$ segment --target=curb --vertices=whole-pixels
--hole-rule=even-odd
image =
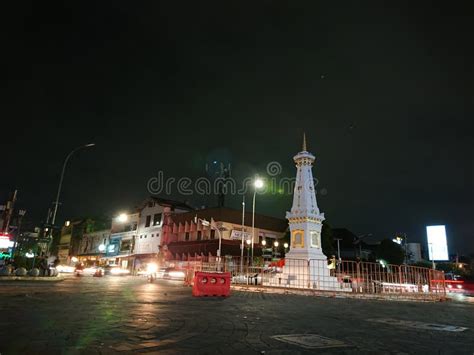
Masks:
[[[57,282],[64,281],[64,277],[57,276],[43,277],[18,276],[0,276],[0,283],[3,282],[13,282],[17,281],[36,282]]]
[[[404,295],[394,294],[378,295],[357,293],[355,294],[344,292],[325,291],[287,288],[283,288],[264,286],[247,286],[231,285],[231,288],[236,291],[265,293],[284,294],[291,294],[307,296],[311,296],[331,298],[357,299],[382,301],[421,302],[442,302],[449,301],[446,297],[444,298],[439,296],[423,297],[411,297]]]

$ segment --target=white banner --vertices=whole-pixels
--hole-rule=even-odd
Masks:
[[[237,230],[233,230],[232,229],[230,238],[232,239],[236,239],[241,240],[242,238],[242,231]],[[244,232],[244,238],[245,240],[252,239],[252,237],[251,233]]]

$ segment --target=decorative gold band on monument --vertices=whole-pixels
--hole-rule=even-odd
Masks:
[[[302,223],[307,222],[322,223],[322,221],[320,218],[304,217],[291,217],[293,218],[288,218],[289,222],[292,223]]]

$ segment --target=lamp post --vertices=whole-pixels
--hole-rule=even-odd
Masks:
[[[250,244],[252,243],[251,239],[247,239],[246,241],[247,247],[247,265],[249,265],[250,264],[249,259],[250,248]],[[247,269],[248,271],[248,268]]]
[[[74,153],[82,149],[88,148],[96,145],[93,143],[89,144],[83,145],[76,148],[71,151],[66,157],[64,161],[61,174],[55,201],[54,203],[54,207],[51,226],[52,225],[50,236],[52,236],[52,230],[55,224],[58,208],[59,204],[59,200],[63,182],[66,167],[69,160]]]
[[[340,241],[343,239],[339,238],[334,239],[337,241],[337,245],[338,257],[339,262],[341,261],[340,250]]]
[[[242,226],[241,245],[241,251],[240,270],[241,275],[243,272],[243,267],[244,247],[245,247],[244,244],[245,234],[244,230],[245,216],[245,195],[243,195],[242,206]]]
[[[219,272],[221,269],[221,253],[222,237],[220,229],[215,227],[212,222],[213,222],[212,217],[210,222],[204,219],[198,218],[196,215],[195,220],[196,225],[198,221],[201,221],[201,224],[204,226],[210,226],[210,228],[216,230],[218,233],[219,240],[219,244],[217,252],[218,262],[218,266]]]
[[[432,269],[435,270],[436,270],[436,267],[434,259],[433,246],[433,244],[431,243],[427,244],[429,245],[432,263]]]
[[[255,234],[255,211],[256,197],[257,189],[263,188],[264,184],[263,180],[257,177],[254,181],[254,190],[253,199],[252,220],[252,235],[251,254],[251,258],[252,260],[251,263],[253,267],[254,248]]]

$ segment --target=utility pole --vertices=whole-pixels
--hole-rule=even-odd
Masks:
[[[408,234],[404,233],[405,252],[405,265],[408,265],[408,242],[407,235]]]
[[[243,272],[243,266],[244,248],[244,243],[245,235],[244,231],[245,215],[245,195],[243,195],[242,208],[242,226],[241,245],[241,251],[240,270],[241,275]]]
[[[14,207],[17,197],[17,190],[14,191],[14,192],[11,200],[7,201],[4,212],[2,232],[6,234],[10,233],[9,232],[10,223],[13,212]]]
[[[338,260],[341,261],[340,250],[340,241],[343,239],[341,238],[335,238],[335,239],[337,242],[337,248],[338,256]]]
[[[19,210],[18,213],[18,226],[14,239],[13,247],[11,252],[11,256],[14,258],[17,247],[18,241],[21,236],[20,234],[21,232],[22,221],[25,214],[26,214],[26,210]]]

